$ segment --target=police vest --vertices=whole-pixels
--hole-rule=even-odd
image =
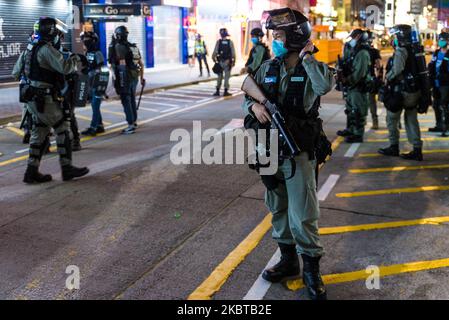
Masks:
[[[98,61],[97,56],[97,52],[99,51],[90,51],[86,53],[87,62],[88,60],[89,71],[95,70],[102,66],[103,64],[103,62]]]
[[[232,53],[231,44],[231,40],[225,40],[221,39],[217,41],[219,41],[218,50],[218,59],[221,61],[229,60],[232,59]]]
[[[315,101],[311,109],[307,113],[304,104],[304,98],[305,86],[309,78],[302,63],[298,63],[293,74],[290,78],[286,93],[282,102],[279,93],[281,61],[278,57],[270,61],[270,66],[264,78],[261,86],[263,91],[268,99],[279,107],[290,129],[295,140],[302,151],[307,151],[311,160],[315,158],[315,148],[321,129],[321,120],[317,119],[319,118],[320,96]]]
[[[204,55],[206,52],[205,42],[202,40],[198,41],[198,39],[195,43],[195,50],[197,54],[199,54]]]
[[[439,69],[438,75],[437,73],[436,64],[438,55],[440,51],[440,49],[439,49],[433,54],[431,62],[429,64],[429,69],[430,75],[433,80],[438,80],[441,86],[449,86],[449,50],[446,54]]]
[[[25,75],[29,80],[43,82],[55,86],[61,85],[64,81],[64,76],[58,72],[47,69],[40,67],[38,60],[38,53],[39,49],[48,44],[44,42],[38,42],[32,46],[32,49],[27,51],[25,61],[25,65],[24,72],[25,70]]]
[[[135,70],[140,70],[140,65],[139,63],[141,59],[141,55],[139,50],[136,44],[132,44],[128,42],[127,42],[123,44],[116,44],[114,47],[115,50],[112,50],[112,53],[110,58],[112,64],[117,65],[119,64],[119,60],[123,59],[122,57],[118,58],[117,55],[117,46],[121,45],[126,47],[127,49],[124,59],[126,61],[126,65],[128,69]]]
[[[264,50],[264,55],[262,61],[263,62],[271,59],[270,51],[268,47],[264,44],[260,43],[258,44],[252,48],[249,54],[249,58],[245,65],[246,66],[248,66],[253,62],[254,58],[253,56],[258,46],[262,46]],[[253,70],[253,72],[255,71],[257,70]]]

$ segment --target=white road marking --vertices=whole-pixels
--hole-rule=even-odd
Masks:
[[[139,110],[141,110],[155,112],[160,112],[160,110],[152,108],[143,107],[139,107]],[[175,106],[173,105],[168,105],[164,104],[162,105],[169,106]]]
[[[263,279],[262,276],[263,270],[247,293],[243,298],[243,300],[263,300],[263,299],[271,286],[271,283]],[[326,182],[320,189],[318,193],[318,197],[320,201],[324,201],[327,197],[331,190],[335,185],[340,176],[338,175],[330,175]],[[264,269],[264,270],[276,264],[280,260],[281,254],[278,248]]]
[[[354,157],[354,156],[361,144],[362,143],[353,143],[345,154],[344,157],[350,157],[348,158]]]
[[[232,120],[217,132],[217,135],[238,129],[243,127],[244,125],[244,119],[232,119]]]
[[[174,104],[172,104],[164,102],[159,102],[151,101],[150,103],[152,104],[164,106],[168,106],[173,107],[178,106],[180,105]]]
[[[180,109],[180,107],[175,107],[168,109],[167,109],[159,112],[162,113],[166,113],[176,110]]]
[[[323,185],[320,189],[318,193],[318,200],[321,201],[325,201],[327,198],[329,194],[336,184],[338,180],[340,177],[340,175],[331,174]]]
[[[268,291],[271,285],[271,283],[267,281],[262,278],[262,273],[261,273],[253,285],[247,293],[243,298],[243,300],[263,300],[264,297]],[[280,260],[281,254],[279,248],[272,257],[264,269],[266,269],[274,265]]]
[[[195,100],[196,99],[203,98],[203,97],[191,95],[184,94],[172,93],[168,91],[166,92],[158,92],[153,95],[160,96],[170,96],[186,98]]]
[[[142,100],[146,101],[151,102],[151,100],[155,99],[156,100],[171,101],[187,103],[192,102],[196,102],[194,101],[190,101],[182,99],[172,98],[166,97],[162,97],[151,95],[153,96],[148,96],[142,97]]]

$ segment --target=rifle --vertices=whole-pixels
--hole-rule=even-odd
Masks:
[[[291,156],[297,156],[300,152],[299,148],[286,124],[285,120],[276,104],[270,102],[265,96],[252,76],[248,75],[244,81],[241,90],[254,100],[262,105],[267,109],[271,116],[271,123],[273,128],[278,130],[281,140],[286,143],[289,149]]]

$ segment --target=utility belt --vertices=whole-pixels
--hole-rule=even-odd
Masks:
[[[52,96],[53,100],[57,102],[63,101],[63,99],[55,88],[40,88],[34,87],[29,84],[24,84],[20,89],[20,101],[25,103],[34,102],[36,103],[36,107],[38,112],[43,113],[45,108],[45,96]]]

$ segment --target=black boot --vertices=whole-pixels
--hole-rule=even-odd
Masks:
[[[337,134],[339,136],[345,137],[350,136],[353,134],[347,129],[343,129],[345,130],[341,130],[337,131],[336,135]]]
[[[71,165],[67,165],[62,167],[62,177],[63,181],[67,181],[87,175],[89,173],[89,169],[87,167],[79,168],[75,167]]]
[[[442,132],[443,130],[443,128],[441,127],[435,126],[437,127],[429,128],[428,131],[431,132]]]
[[[52,181],[52,176],[50,175],[44,175],[40,173],[39,172],[37,167],[32,166],[28,166],[24,176],[23,182],[28,184],[37,183],[44,183]]]
[[[410,160],[423,161],[423,157],[422,150],[421,148],[414,148],[414,150],[409,153],[405,154],[400,154],[401,158],[408,160]]]
[[[303,265],[303,281],[308,293],[310,300],[327,300],[327,295],[325,287],[321,277],[319,266],[319,262],[321,257],[311,257],[302,253]]]
[[[379,123],[378,118],[373,118],[373,124],[372,129],[374,130],[378,130],[379,128]]]
[[[105,129],[103,124],[101,124],[97,126],[96,131],[97,134],[100,134],[105,132]]]
[[[382,148],[378,150],[378,153],[387,156],[395,156],[395,157],[399,156],[399,145],[391,145],[391,146],[386,148]]]
[[[281,252],[281,261],[274,266],[270,268],[265,270],[262,275],[263,279],[273,283],[277,283],[292,278],[297,278],[300,274],[300,268],[299,261],[295,245],[290,245],[279,243],[279,247]]]
[[[96,136],[97,132],[96,133],[96,129],[90,127],[85,130],[81,132],[81,135],[90,136]]]
[[[212,95],[215,96],[220,96],[220,89],[218,88],[216,88],[216,92]]]
[[[231,96],[233,95],[229,93],[227,88],[226,90],[225,88],[224,93],[223,97],[224,96],[225,97]]]
[[[345,138],[345,142],[348,143],[363,143],[363,136],[355,135],[349,135],[351,136],[346,136]]]

